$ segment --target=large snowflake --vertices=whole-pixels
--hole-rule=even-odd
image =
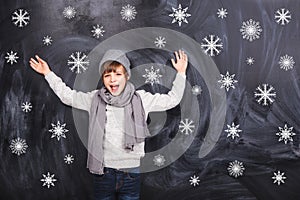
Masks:
[[[233,140],[235,137],[239,137],[239,133],[243,131],[239,129],[240,124],[239,126],[239,124],[237,125],[234,124],[234,122],[232,122],[231,126],[227,124],[227,128],[229,128],[224,131],[228,133],[227,136],[228,137],[232,136],[231,137]]]
[[[74,159],[73,155],[67,154],[64,158],[65,163],[69,164],[73,163]]]
[[[222,84],[220,88],[225,88],[227,92],[228,92],[230,88],[236,89],[235,88],[234,84],[238,82],[238,81],[234,79],[235,75],[235,74],[230,75],[228,71],[227,71],[225,75],[219,74],[221,75],[221,79],[218,82]]]
[[[211,56],[214,56],[220,54],[222,47],[223,49],[223,44],[221,40],[218,36],[213,35],[209,35],[202,39],[202,41],[201,46],[205,53]]]
[[[187,18],[191,16],[191,14],[187,13],[188,7],[187,7],[183,9],[182,10],[181,4],[179,4],[177,9],[173,7],[172,6],[173,13],[169,14],[170,17],[173,17],[172,23],[178,22],[178,25],[181,26],[182,22],[188,23]]]
[[[103,36],[103,34],[105,31],[103,28],[103,26],[100,26],[98,23],[95,27],[94,25],[93,28],[91,32],[93,33],[93,37],[97,38],[97,39],[101,36]]]
[[[153,162],[155,163],[153,164],[159,167],[164,165],[165,160],[164,156],[163,156],[159,154],[155,156],[154,157]]]
[[[75,17],[76,12],[75,8],[71,6],[68,6],[64,8],[63,12],[63,16],[66,18],[70,19]]]
[[[17,59],[20,57],[17,56],[17,52],[10,51],[12,52],[8,53],[10,52],[5,53],[8,55],[5,57],[7,59],[7,63],[10,63],[12,65],[15,63],[17,63]]]
[[[89,60],[87,60],[87,55],[81,52],[77,52],[73,53],[69,56],[70,60],[68,60],[67,64],[69,65],[73,65],[70,68],[71,71],[76,73],[78,74],[86,70],[88,70],[87,69],[89,65]]]
[[[17,139],[13,139],[11,142],[10,146],[12,153],[14,153],[18,155],[18,156],[22,154],[25,154],[26,152],[27,147],[28,149],[28,145],[27,145],[25,140],[18,137]]]
[[[272,173],[275,175],[271,178],[275,180],[273,181],[274,185],[276,182],[279,186],[282,182],[282,184],[286,182],[284,180],[288,178],[283,175],[286,173],[282,172],[282,173],[279,171],[278,170],[276,174],[276,172]]]
[[[199,181],[199,176],[193,175],[195,176],[190,177],[190,181],[189,179],[191,185],[195,186],[198,185],[199,185],[200,179]]]
[[[43,44],[49,46],[47,45],[51,45],[53,40],[52,40],[51,36],[48,36],[48,35],[44,37],[43,40]]]
[[[56,137],[58,141],[59,141],[61,137],[66,138],[66,137],[65,133],[69,131],[66,129],[65,128],[66,124],[65,123],[61,125],[59,121],[57,123],[57,125],[56,125],[52,123],[51,122],[52,129],[51,129],[48,131],[52,133],[51,139],[52,138]]]
[[[284,8],[280,8],[282,9],[278,9],[275,13],[275,19],[278,24],[285,25],[289,23],[291,19],[291,16],[290,11]]]
[[[234,177],[236,178],[243,175],[243,173],[245,169],[242,162],[236,160],[234,161],[229,163],[229,167],[227,169],[229,173],[229,175]]]
[[[250,19],[247,21],[242,23],[242,27],[241,27],[240,31],[242,34],[243,39],[246,39],[250,41],[251,42],[255,40],[260,38],[260,33],[261,35],[262,29],[260,25],[259,25],[260,23],[255,21],[251,19]]]
[[[131,20],[135,19],[135,17],[137,14],[137,12],[134,6],[132,6],[129,4],[125,5],[127,6],[123,6],[120,12],[120,13],[122,17],[122,19],[123,19],[127,21],[131,21]]]
[[[30,102],[26,102],[21,104],[23,105],[21,107],[24,112],[26,112],[26,113],[31,111],[32,106]]]
[[[283,69],[287,71],[287,70],[292,69],[295,63],[292,56],[284,55],[286,56],[281,56],[280,59],[280,61],[278,62],[280,66],[280,69]]]
[[[46,187],[50,188],[50,186],[55,186],[54,182],[55,182],[58,180],[53,177],[56,175],[52,174],[51,176],[49,172],[47,172],[47,175],[43,174],[42,173],[43,179],[42,177],[41,182],[43,182],[43,185],[41,186],[48,186]]]
[[[152,65],[150,71],[149,69],[145,69],[146,73],[147,74],[141,75],[145,78],[146,78],[145,84],[146,83],[151,83],[152,87],[154,83],[159,83],[159,78],[163,76],[159,74],[159,69],[154,70],[154,68]]]
[[[184,135],[188,135],[194,131],[195,126],[193,120],[190,120],[186,118],[183,122],[183,120],[180,121],[179,128],[180,132],[186,134]]]
[[[297,135],[293,132],[292,133],[293,127],[288,128],[288,127],[286,123],[282,129],[282,127],[278,127],[280,132],[276,133],[277,136],[279,136],[279,140],[277,141],[281,142],[279,141],[284,141],[284,142],[286,145],[288,141],[293,141],[292,135],[293,136]]]
[[[222,19],[227,17],[228,11],[227,13],[227,9],[222,8],[218,9],[218,13],[217,11],[218,17]]]
[[[155,46],[159,48],[161,48],[165,47],[166,42],[165,37],[159,36],[158,38],[157,36],[154,42]]]
[[[262,102],[262,105],[266,106],[270,103],[273,103],[275,101],[276,93],[274,90],[273,86],[266,84],[262,84],[262,86],[260,85],[257,87],[255,93],[254,91],[254,95],[257,99],[257,102],[261,104]]]
[[[12,20],[15,25],[21,28],[22,27],[24,27],[28,25],[30,20],[30,18],[29,14],[26,10],[20,9],[16,10],[12,15]]]

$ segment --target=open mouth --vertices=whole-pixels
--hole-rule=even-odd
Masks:
[[[112,85],[110,86],[112,93],[113,91],[113,93],[117,91],[119,87],[119,85]]]

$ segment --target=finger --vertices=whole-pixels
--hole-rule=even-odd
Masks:
[[[35,64],[31,61],[29,62],[31,67],[34,69],[36,69],[37,68],[36,64]]]
[[[38,62],[43,63],[45,62],[37,55],[35,57],[37,58]]]
[[[173,66],[175,66],[175,64],[176,64],[174,59],[172,57],[171,61]]]
[[[183,51],[181,50],[179,50],[180,59],[183,59]]]
[[[38,62],[32,58],[29,60],[35,64],[38,64]]]
[[[175,51],[175,55],[177,62],[179,60],[179,56],[177,51]]]

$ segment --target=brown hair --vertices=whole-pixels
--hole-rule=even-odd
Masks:
[[[101,79],[102,77],[102,81],[103,79],[104,74],[112,72],[116,72],[117,68],[122,67],[124,73],[126,77],[127,78],[128,78],[128,74],[127,71],[124,66],[120,63],[116,61],[112,61],[112,62],[108,64],[104,64],[103,68],[104,68],[102,75]]]

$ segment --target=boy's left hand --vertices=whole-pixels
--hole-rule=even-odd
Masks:
[[[177,51],[179,52],[175,51],[175,54],[177,62],[175,64],[175,61],[172,57],[171,61],[174,67],[177,71],[178,73],[182,73],[185,74],[187,68],[188,62],[188,58],[184,51],[181,50]]]

